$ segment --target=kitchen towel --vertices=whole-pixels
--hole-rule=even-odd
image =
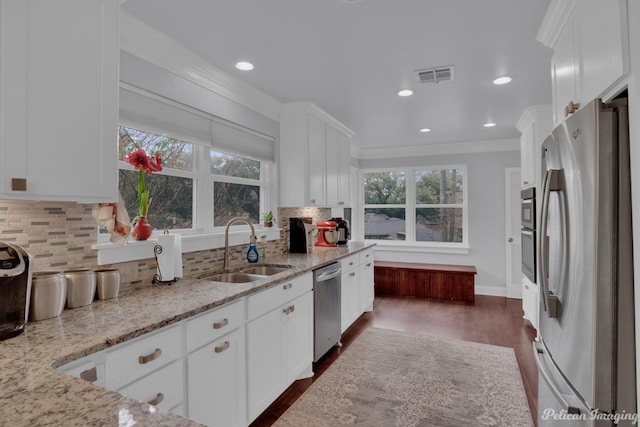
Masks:
[[[177,234],[162,234],[158,236],[158,243],[162,248],[162,252],[156,255],[157,257],[158,273],[161,281],[171,281],[176,278],[183,277],[182,266],[182,252],[181,235]]]
[[[126,242],[131,230],[130,220],[124,203],[121,194],[118,192],[118,203],[98,203],[92,210],[92,215],[96,220],[100,226],[105,227],[110,234],[110,241],[119,246],[123,246]]]

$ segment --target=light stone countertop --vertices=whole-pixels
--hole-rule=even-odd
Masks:
[[[351,242],[346,246],[331,248],[316,248],[309,254],[286,254],[277,258],[271,257],[264,263],[291,265],[291,270],[251,283],[228,284],[200,279],[179,279],[174,285],[154,285],[123,291],[117,299],[97,300],[90,306],[65,311],[60,317],[27,324],[25,334],[0,342],[0,426],[134,426],[200,426],[200,424],[60,372],[55,368],[85,356],[185,319],[253,293],[266,289],[301,273],[312,270],[372,246],[364,243]]]

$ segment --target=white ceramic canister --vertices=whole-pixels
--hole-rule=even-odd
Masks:
[[[101,300],[115,298],[118,296],[120,287],[120,271],[117,269],[98,269],[100,270],[95,270],[97,298]]]
[[[64,273],[67,280],[67,299],[66,304],[67,308],[76,308],[90,305],[93,301],[96,291],[96,276],[94,271],[87,269],[78,269],[66,271]]]
[[[29,321],[38,321],[59,316],[63,312],[67,295],[67,283],[65,275],[61,272],[49,271],[34,272],[32,278],[31,298],[29,316]]]

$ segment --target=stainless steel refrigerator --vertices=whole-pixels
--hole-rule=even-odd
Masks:
[[[542,195],[542,205],[538,239],[540,302],[539,341],[534,343],[534,353],[539,370],[538,393],[538,426],[596,426],[631,425],[636,417],[636,390],[631,213],[628,142],[628,119],[626,98],[604,104],[599,100],[590,102],[556,128],[543,144],[542,159],[544,181]]]

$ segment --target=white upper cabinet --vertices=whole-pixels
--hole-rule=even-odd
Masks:
[[[552,105],[537,105],[528,107],[523,113],[516,124],[516,128],[521,132],[521,183],[522,187],[526,187],[537,186],[539,191],[541,191],[541,165],[542,145],[547,136],[552,132]]]
[[[553,94],[553,122],[559,124],[571,110],[572,103],[584,105],[593,99],[613,95],[621,81],[629,72],[629,54],[627,8],[627,0],[577,0],[565,1],[554,0],[549,7],[537,39],[554,50],[551,66],[551,71]]]
[[[297,102],[284,105],[280,117],[280,151],[279,162],[280,184],[280,205],[296,207],[305,206],[349,206],[351,202],[350,189],[350,140],[354,133],[315,105],[307,102]]]
[[[82,202],[117,201],[118,64],[119,60],[118,32],[119,0],[0,0],[0,198],[75,201]]]

